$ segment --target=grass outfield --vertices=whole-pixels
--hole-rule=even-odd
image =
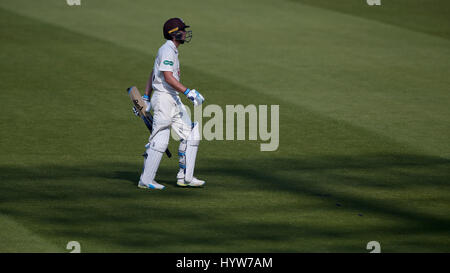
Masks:
[[[366,252],[367,241],[380,241],[382,252],[450,252],[450,77],[450,39],[449,4],[446,0],[424,1],[382,0],[382,7],[368,7],[364,1],[315,1],[302,0],[190,1],[181,5],[167,1],[82,1],[81,7],[70,7],[62,0],[43,1],[8,0],[0,2],[0,88],[0,252],[66,252],[67,241],[80,241],[82,252]],[[208,182],[204,189],[182,189],[175,186],[178,159],[163,159],[156,179],[167,186],[166,191],[148,192],[136,188],[143,161],[142,156],[148,135],[143,123],[133,116],[125,88],[134,84],[143,90],[157,50],[163,42],[161,31],[163,22],[172,16],[181,16],[192,28],[194,36],[191,43],[180,47],[182,81],[205,95],[206,104],[280,104],[280,146],[276,152],[259,152],[260,141],[203,141],[200,145],[195,174]],[[170,148],[174,154],[178,144],[171,140]]]

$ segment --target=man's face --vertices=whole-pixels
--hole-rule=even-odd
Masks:
[[[189,42],[191,40],[192,36],[192,31],[180,30],[179,29],[178,34],[181,33],[181,38],[176,40],[179,41],[182,45],[185,42]]]
[[[184,41],[186,38],[186,32],[187,31],[181,30],[182,35],[182,39],[180,39]]]
[[[183,44],[186,37],[186,31],[182,30],[178,30],[180,31],[177,31],[175,35],[173,37],[173,41],[177,41],[182,44]],[[181,33],[181,37],[180,35]]]

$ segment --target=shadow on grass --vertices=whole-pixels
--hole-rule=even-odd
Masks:
[[[189,252],[294,251],[365,251],[359,244],[369,236],[403,237],[403,251],[449,251],[450,220],[442,210],[448,209],[449,174],[450,160],[434,157],[392,154],[388,155],[343,156],[288,159],[253,160],[243,161],[205,159],[199,162],[197,172],[208,180],[207,188],[195,191],[176,188],[172,177],[175,171],[162,167],[157,177],[169,184],[166,191],[153,192],[138,190],[135,185],[139,177],[140,164],[113,162],[80,166],[50,165],[26,167],[0,166],[0,197],[2,201],[0,212],[29,225],[46,238],[57,241],[66,238],[79,238],[89,242],[91,251],[140,251],[161,252],[168,251]],[[428,191],[431,196],[425,200],[426,208],[415,205],[408,206],[408,202],[420,202]],[[444,197],[434,196],[435,192],[442,192]],[[412,243],[420,237],[423,243]],[[303,215],[314,216],[312,220]],[[435,238],[444,238],[439,243]],[[290,199],[299,200],[293,204]],[[427,202],[435,202],[435,207]]]

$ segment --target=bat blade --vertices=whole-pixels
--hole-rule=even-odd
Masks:
[[[145,116],[145,103],[139,90],[134,86],[131,87],[127,89],[130,98],[134,106],[138,112],[140,116]]]

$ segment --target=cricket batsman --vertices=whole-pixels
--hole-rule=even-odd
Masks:
[[[180,93],[184,95],[196,106],[203,103],[204,97],[196,90],[185,87],[180,81],[180,65],[178,57],[178,47],[182,44],[189,42],[192,37],[192,31],[185,30],[190,27],[185,24],[181,18],[171,18],[163,25],[163,33],[164,37],[167,41],[159,48],[150,77],[148,81],[143,98],[146,105],[146,112],[153,110],[153,128],[146,149],[144,164],[144,168],[139,181],[138,187],[148,189],[164,189],[164,186],[158,183],[154,180],[164,152],[168,146],[171,127],[176,132],[181,139],[178,152],[179,158],[179,171],[177,175],[177,185],[183,187],[202,187],[206,182],[193,177],[194,172],[196,157],[200,140],[200,135],[198,123],[192,123],[184,105],[179,96]]]

